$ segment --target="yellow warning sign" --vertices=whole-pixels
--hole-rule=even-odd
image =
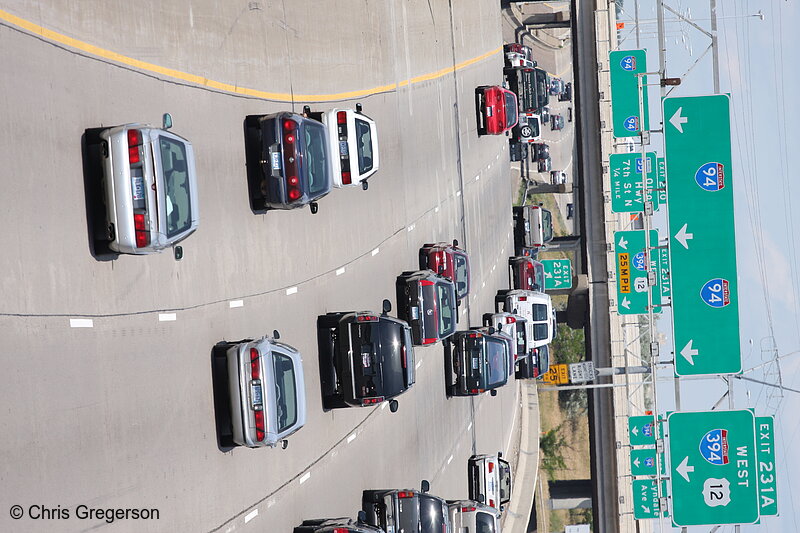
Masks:
[[[568,364],[557,364],[551,366],[548,372],[543,375],[543,381],[548,384],[561,385],[569,383]]]
[[[631,289],[631,277],[629,257],[629,253],[619,253],[618,258],[619,274],[618,285],[620,293],[630,293]]]

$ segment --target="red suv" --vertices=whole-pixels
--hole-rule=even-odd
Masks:
[[[509,267],[511,272],[512,284],[512,289],[522,289],[534,291],[544,292],[544,264],[529,257],[521,257],[513,257],[509,258]]]
[[[516,94],[499,86],[481,86],[476,89],[476,109],[478,117],[478,135],[501,135],[511,130],[518,123],[518,104]]]
[[[461,300],[468,295],[470,288],[470,281],[469,258],[466,252],[458,247],[458,240],[453,240],[452,245],[444,242],[424,244],[419,251],[419,265],[421,269],[429,269],[453,281],[456,289],[456,299]]]

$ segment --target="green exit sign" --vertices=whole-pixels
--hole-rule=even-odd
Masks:
[[[572,287],[572,267],[570,259],[542,259],[542,263],[544,267],[545,275],[545,290],[556,289],[567,289]]]
[[[775,453],[774,417],[756,417],[756,434],[759,483],[759,503],[760,507],[759,514],[763,516],[778,516],[777,497],[777,487]]]

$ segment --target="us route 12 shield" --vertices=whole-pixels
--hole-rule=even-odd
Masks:
[[[673,523],[677,526],[732,524],[751,524],[759,521],[759,481],[757,477],[755,416],[749,409],[731,411],[673,412],[667,416]]]

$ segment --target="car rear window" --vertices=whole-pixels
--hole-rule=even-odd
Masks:
[[[542,324],[534,324],[533,327],[534,340],[538,341],[547,339],[548,335],[548,323]]]
[[[410,385],[409,381],[413,383],[413,375],[406,375],[403,363],[403,347],[405,346],[407,359],[406,367],[414,367],[414,356],[410,339],[404,327],[399,323],[383,319],[380,323],[381,366],[383,381],[384,395],[393,396],[404,390]]]
[[[506,128],[511,128],[517,121],[517,115],[518,115],[516,98],[513,93],[507,92],[505,94],[504,92],[505,102]]]
[[[543,242],[550,242],[553,238],[553,230],[552,215],[550,211],[546,209],[542,209]]]
[[[526,347],[526,329],[524,321],[518,319],[515,325],[515,335],[517,347],[517,351],[520,356],[524,354]]]
[[[532,304],[532,321],[544,321],[549,319],[547,311],[547,304]]]
[[[492,516],[487,513],[478,511],[476,514],[476,533],[495,533],[494,520]]]
[[[311,120],[307,120],[303,122],[303,134],[305,142],[305,153],[306,157],[303,166],[305,175],[308,181],[310,195],[315,196],[326,192],[328,187],[328,180],[331,178],[327,175],[328,159],[327,161],[325,130],[322,124]]]
[[[484,337],[486,344],[486,357],[487,355],[486,368],[487,373],[486,386],[487,389],[492,388],[501,384],[506,381],[507,377],[506,373],[508,368],[506,359],[507,345],[504,340],[491,337]]]
[[[539,262],[534,262],[534,278],[535,290],[542,291],[544,290],[545,278],[544,265]]]
[[[159,146],[162,168],[166,190],[166,236],[172,237],[189,229],[192,222],[192,209],[190,197],[190,190],[189,167],[187,159],[187,151],[185,143],[165,136],[159,136]]]
[[[458,253],[454,253],[455,263],[455,281],[457,297],[460,299],[467,295],[469,288],[468,281],[469,283],[468,274],[468,260],[465,254]]]
[[[373,169],[373,150],[370,124],[360,119],[355,119],[356,138],[358,157],[359,172],[363,174]]]
[[[279,433],[284,431],[296,423],[297,417],[297,394],[295,378],[295,370],[291,358],[283,354],[275,353],[273,361],[275,374],[277,417]]]
[[[419,494],[419,499],[420,533],[440,533],[451,530],[449,522],[449,516],[446,508],[440,499],[423,494]]]
[[[452,298],[448,285],[437,281],[436,288],[437,305],[439,312],[439,328],[440,336],[444,337],[448,336],[454,332],[456,327],[456,312],[455,303]]]

